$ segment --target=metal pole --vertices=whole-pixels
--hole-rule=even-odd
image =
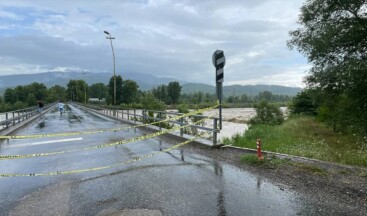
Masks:
[[[217,118],[214,118],[213,121],[213,144],[214,146],[217,145]]]
[[[219,128],[221,131],[222,127],[222,97],[223,89],[222,82],[218,82],[216,83],[217,85],[217,94],[219,102]]]
[[[134,109],[134,123],[136,123],[136,109]]]
[[[85,105],[86,103],[86,98],[87,100],[86,92],[86,88],[85,75],[87,73],[83,72],[82,74],[83,74],[84,79],[84,83],[85,97]]]
[[[8,128],[8,123],[9,125],[8,120],[8,113],[6,113],[6,128]]]
[[[184,134],[183,128],[180,128],[180,136],[183,137],[183,132]],[[180,121],[180,126],[183,126],[183,119],[181,116]]]
[[[220,82],[220,93],[219,104],[220,102],[219,109],[220,125],[220,130],[222,130],[222,99],[223,89],[222,82]]]
[[[161,127],[162,113],[163,112],[159,112],[159,122],[160,120],[159,125],[159,129],[161,132],[162,127]]]
[[[113,65],[114,81],[114,104],[112,105],[116,105],[116,82],[115,67],[115,56],[112,42],[112,38],[113,39],[115,38],[109,37],[112,51],[113,57]]]
[[[110,40],[111,47],[113,56],[113,64],[114,80],[114,98],[113,105],[116,105],[116,82],[115,67],[115,57],[114,50],[112,42],[112,39],[116,39],[115,38],[111,36],[109,32],[105,31],[103,32],[109,36],[105,37]]]
[[[113,56],[113,64],[114,68],[113,66],[114,72],[113,70],[114,74],[114,105],[116,105],[116,81],[115,66],[115,56],[113,47],[112,43],[112,39],[110,36],[110,40]]]

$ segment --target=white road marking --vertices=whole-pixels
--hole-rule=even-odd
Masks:
[[[26,146],[41,145],[55,143],[66,142],[82,140],[84,139],[81,137],[77,138],[73,138],[65,139],[53,140],[37,142],[21,144],[5,146],[2,147],[22,147]]]

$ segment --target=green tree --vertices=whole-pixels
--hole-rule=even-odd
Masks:
[[[122,89],[122,85],[123,81],[121,76],[119,75],[117,76],[116,77],[116,101],[115,105],[120,105],[122,102],[123,93]],[[112,76],[109,81],[108,88],[108,93],[109,97],[107,97],[107,103],[110,104],[114,105],[114,76]]]
[[[63,101],[67,100],[67,91],[65,87],[58,85],[56,85],[48,89],[47,94],[46,101],[49,102],[54,102],[58,100],[63,100]]]
[[[26,97],[28,97],[28,93],[33,93],[37,100],[45,100],[46,98],[47,92],[47,88],[44,84],[35,82],[34,82],[29,85],[25,86],[25,87],[27,90]]]
[[[290,32],[291,40],[287,41],[290,48],[296,48],[307,57],[313,66],[307,79],[308,86],[322,91],[323,99],[322,103],[320,103],[324,110],[332,110],[340,104],[343,104],[343,109],[336,112],[332,112],[332,118],[340,123],[344,120],[335,117],[336,113],[342,113],[349,116],[353,123],[354,128],[362,131],[367,132],[367,40],[367,15],[366,10],[367,4],[365,0],[308,0],[301,9],[301,13],[299,19],[300,28]]]
[[[166,85],[163,84],[159,85],[155,88],[152,89],[152,94],[158,99],[166,103],[168,103],[169,99],[168,98],[168,89],[167,85]]]
[[[103,98],[107,99],[106,98],[107,92],[108,91],[107,86],[103,83],[95,83],[91,85],[89,89],[89,94],[91,98],[97,98],[101,100]]]
[[[273,96],[272,92],[268,91],[262,91],[264,92],[259,92],[259,93],[258,97],[260,101],[262,100],[273,101]]]
[[[26,101],[28,106],[36,106],[37,104],[37,100],[34,94],[33,93],[29,93],[27,97],[27,100]]]
[[[295,114],[297,114],[316,115],[318,106],[315,96],[316,96],[316,92],[314,90],[310,89],[306,89],[301,92],[297,94],[297,96],[292,99],[292,102],[290,108],[291,112]]]
[[[85,81],[83,80],[70,80],[67,85],[67,91],[66,89],[67,94],[67,98],[68,98],[72,101],[80,102],[81,103],[85,101],[85,89],[87,85]],[[87,95],[87,99],[88,101],[88,97]],[[87,91],[88,93],[88,90]]]
[[[126,104],[130,104],[137,101],[138,88],[139,88],[138,84],[135,81],[131,80],[125,80],[124,82],[123,80],[122,93],[123,93],[122,98],[122,102]]]
[[[16,101],[17,101],[25,102],[27,99],[27,95],[28,97],[29,92],[33,92],[27,87],[29,86],[16,86],[14,90],[16,95]]]
[[[181,93],[182,86],[177,82],[176,81],[174,82],[170,82],[168,85],[167,90],[169,99],[172,104],[177,104],[179,100]]]
[[[17,96],[15,90],[11,88],[7,88],[4,93],[4,102],[7,103],[14,104],[17,100]]]
[[[242,94],[240,97],[240,99],[241,103],[245,103],[249,102],[249,99],[247,95],[246,94]]]

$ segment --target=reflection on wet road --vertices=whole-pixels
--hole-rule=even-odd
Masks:
[[[181,149],[177,149],[138,162],[110,169],[77,174],[40,177],[30,177],[0,178],[0,215],[107,215],[125,213],[156,215],[293,215],[304,212],[307,207],[300,197],[289,190],[280,188],[264,180],[236,167],[196,154],[188,153]],[[42,173],[80,169],[110,165],[136,158],[146,154],[156,152],[171,146],[163,141],[156,139],[149,139],[123,145],[44,157],[10,160],[0,160],[0,167],[1,173]],[[40,153],[67,150],[113,142],[138,136],[144,133],[138,129],[96,134],[38,139],[8,140],[2,142],[0,148],[0,155]],[[56,109],[20,131],[16,134],[41,134],[80,131],[122,127],[121,123],[97,114],[88,113],[69,105],[63,115],[59,114]]]

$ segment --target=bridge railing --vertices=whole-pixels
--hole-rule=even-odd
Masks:
[[[187,128],[180,128],[180,135],[182,138],[183,134],[196,135],[200,134],[201,131],[207,131],[212,133],[212,137],[208,137],[213,140],[213,145],[217,145],[217,141],[218,125],[219,118],[215,117],[208,116],[196,114],[185,117],[176,118],[175,120],[168,120],[173,117],[174,116],[181,116],[186,113],[173,112],[161,111],[157,110],[137,109],[132,108],[128,109],[122,109],[121,107],[113,106],[82,104],[77,104],[97,111],[101,113],[113,116],[119,118],[134,121],[135,124],[140,123],[151,123],[158,122],[160,123],[153,124],[158,127],[160,131],[163,128],[168,128],[173,127],[176,125],[182,126],[189,125]],[[191,124],[206,118],[205,123],[201,123],[201,125],[197,125]],[[204,126],[208,121],[213,121],[208,126]],[[159,122],[163,120],[167,120],[169,121],[165,122]]]
[[[2,130],[8,128],[17,124],[34,116],[40,113],[37,105],[32,107],[28,107],[30,108],[16,110],[0,113],[0,130]],[[43,107],[43,109],[47,109],[55,104],[53,103],[54,104],[49,104]]]

